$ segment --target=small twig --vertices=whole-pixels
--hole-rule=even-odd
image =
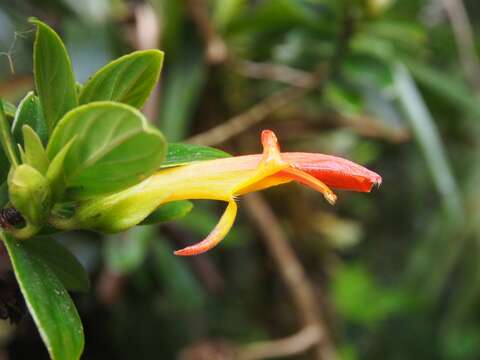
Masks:
[[[14,47],[15,47],[17,39],[20,33],[14,32],[14,38],[7,52],[0,52],[0,55],[6,56],[9,64],[11,74],[14,75],[15,73],[15,69],[12,56]]]
[[[11,73],[13,76],[15,73],[15,69],[13,59],[14,49],[18,38],[23,38],[25,35],[30,33],[34,31],[35,30],[28,30],[24,31],[15,31],[13,40],[7,52],[0,52],[0,55],[7,57],[7,59]]]
[[[290,245],[286,236],[279,222],[268,205],[259,194],[251,194],[245,197],[245,203],[252,220],[258,228],[266,245],[269,252],[275,261],[278,269],[283,278],[297,310],[303,327],[315,327],[318,335],[316,351],[317,359],[322,359],[326,360],[337,359],[336,351],[330,339],[328,328],[319,312],[319,306],[314,288],[310,283],[301,264]]]
[[[204,0],[186,0],[190,14],[199,31],[202,38],[205,44],[206,54],[205,53],[206,61],[210,64],[220,64],[226,61],[228,57],[228,50],[226,45],[223,40],[216,31],[210,19],[208,12],[208,3]]]
[[[446,11],[453,30],[459,53],[460,60],[467,79],[478,92],[480,92],[480,63],[479,58],[476,52],[473,31],[468,15],[462,0],[443,0],[443,4]]]
[[[235,63],[237,71],[244,76],[257,79],[263,79],[276,81],[300,88],[309,88],[313,79],[313,75],[309,72],[297,69],[280,64],[268,63],[258,63],[246,60],[240,60]]]
[[[307,326],[294,335],[281,339],[270,341],[254,343],[246,346],[238,350],[237,360],[256,360],[290,356],[296,355],[304,352],[319,342],[320,338],[320,334],[317,326]]]
[[[11,74],[14,75],[15,73],[15,69],[12,57],[12,54],[9,52],[0,52],[0,55],[2,55],[6,57],[8,62]]]
[[[187,142],[206,145],[217,145],[239,134],[255,124],[263,120],[269,115],[292,102],[301,98],[321,84],[324,78],[325,71],[319,71],[317,74],[313,75],[308,86],[302,88],[290,87],[279,91],[271,95],[244,112],[205,132],[190,138]]]
[[[410,131],[406,128],[401,126],[388,124],[383,120],[377,118],[366,114],[363,114],[355,116],[350,116],[338,115],[334,116],[335,119],[340,125],[350,129],[356,133],[364,137],[375,138],[385,140],[394,143],[401,143],[409,141],[411,137]]]

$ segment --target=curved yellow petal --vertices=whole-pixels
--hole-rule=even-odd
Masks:
[[[228,205],[224,213],[220,219],[218,223],[209,235],[202,241],[194,245],[186,247],[180,250],[175,251],[174,255],[185,256],[197,255],[205,252],[209,250],[218,244],[227,234],[230,230],[234,223],[237,212],[237,206],[235,201],[232,197],[228,203]]]

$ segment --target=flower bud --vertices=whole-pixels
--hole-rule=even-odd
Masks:
[[[51,191],[47,179],[37,170],[29,165],[23,164],[11,170],[8,180],[9,192],[10,200],[12,204],[22,215],[26,219],[27,223],[37,227],[41,227],[49,212],[51,204]]]

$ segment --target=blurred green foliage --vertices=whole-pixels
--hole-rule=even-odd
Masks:
[[[106,0],[7,0],[0,3],[0,95],[16,106],[25,92],[32,88],[31,53],[34,32],[26,20],[31,15],[50,23],[64,38],[80,82],[85,83],[87,74],[132,49],[158,48],[166,52],[160,87],[145,109],[147,117],[161,127],[169,141],[180,141],[220,124],[291,84],[290,69],[297,75],[324,74],[316,88],[225,142],[216,145],[230,154],[259,152],[258,135],[261,128],[273,128],[279,136],[284,149],[337,154],[369,166],[384,177],[383,185],[370,196],[342,193],[337,207],[331,209],[320,197],[294,185],[268,191],[266,195],[314,284],[326,294],[328,307],[318,304],[329,320],[329,327],[343,359],[476,359],[480,357],[480,242],[480,106],[478,85],[465,70],[461,49],[442,1],[412,0],[217,0],[195,1],[159,0],[142,1]],[[173,224],[140,227],[123,234],[105,237],[82,232],[63,237],[63,243],[72,249],[91,274],[94,293],[74,296],[86,329],[87,346],[84,359],[109,358],[130,359],[177,358],[187,348],[196,343],[226,340],[238,344],[283,337],[298,330],[297,318],[281,278],[256,228],[243,213],[225,242],[207,255],[192,259],[175,258],[171,252],[206,235],[222,209],[201,203],[185,218]],[[13,359],[47,358],[29,318],[3,336],[2,351]],[[204,4],[211,31],[225,43],[229,56],[219,61],[208,54],[212,36],[196,13],[194,4]],[[464,0],[474,35],[474,47],[478,54],[480,34],[480,7],[476,0]],[[301,354],[293,358],[310,359],[312,354]]]

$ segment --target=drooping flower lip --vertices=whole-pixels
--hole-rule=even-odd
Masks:
[[[374,185],[380,186],[382,182],[381,176],[374,172],[360,165],[348,160],[336,156],[314,153],[286,152],[281,154],[282,158],[292,166],[313,176],[327,185],[337,189],[341,189],[360,192],[370,192]]]

